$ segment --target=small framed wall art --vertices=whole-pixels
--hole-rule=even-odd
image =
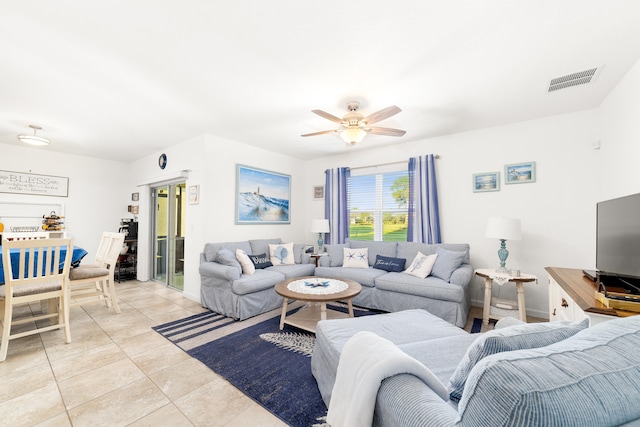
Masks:
[[[509,164],[505,165],[505,184],[509,184],[532,183],[536,181],[535,162],[524,162],[526,163]]]
[[[189,204],[194,205],[199,203],[199,185],[191,185],[193,186],[189,186]]]
[[[313,189],[313,196],[314,200],[324,200],[324,186],[320,185],[322,186],[314,186]]]
[[[500,172],[487,172],[485,173],[479,173],[473,174],[473,192],[483,192],[500,191]]]

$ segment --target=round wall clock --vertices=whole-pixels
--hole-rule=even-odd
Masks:
[[[165,169],[167,162],[167,157],[165,153],[164,153],[160,155],[158,161],[159,166],[161,169]]]

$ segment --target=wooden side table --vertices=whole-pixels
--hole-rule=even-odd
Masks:
[[[524,283],[529,282],[537,281],[537,277],[530,274],[523,274],[517,277],[504,273],[498,273],[493,269],[477,269],[474,273],[485,280],[485,291],[483,311],[483,324],[487,325],[490,319],[499,319],[503,316],[491,315],[492,286],[495,279],[501,284],[512,282],[516,283],[517,297],[517,303],[520,321],[526,322],[526,312],[524,294]]]
[[[316,253],[310,255],[310,258],[314,260],[316,268],[317,267],[319,266],[319,261],[321,257],[326,256],[326,253]]]

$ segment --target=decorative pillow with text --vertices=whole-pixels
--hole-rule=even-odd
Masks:
[[[390,272],[401,272],[405,269],[406,259],[402,258],[396,258],[377,255],[373,268],[379,269]]]
[[[263,269],[269,267],[273,265],[270,260],[266,253],[261,254],[253,255],[248,255],[251,260],[253,263],[256,269]]]

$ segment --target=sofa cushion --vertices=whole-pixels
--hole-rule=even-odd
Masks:
[[[373,268],[381,269],[390,272],[399,272],[404,270],[406,262],[406,259],[400,258],[388,257],[380,255],[377,255]]]
[[[446,301],[461,303],[465,300],[465,288],[462,286],[448,283],[441,279],[433,276],[429,276],[423,279],[403,273],[389,272],[382,276],[377,278],[375,282],[375,286],[377,290],[417,296],[433,300]]]
[[[215,262],[217,252],[221,249],[225,248],[231,250],[231,252],[235,253],[236,249],[242,249],[247,253],[251,253],[251,247],[248,241],[242,241],[240,242],[232,242],[210,243],[206,243],[203,251],[205,255],[205,260],[208,262]]]
[[[253,262],[256,269],[263,269],[269,267],[273,265],[270,261],[270,259],[265,252],[260,254],[254,254],[248,255],[252,262]]]
[[[426,255],[421,252],[418,252],[414,259],[404,272],[405,273],[409,274],[422,279],[426,278],[431,272],[438,256],[437,254]]]
[[[296,264],[300,264],[302,262],[304,250],[305,246],[309,246],[310,245],[298,244],[294,243],[293,245],[294,261]]]
[[[366,241],[358,240],[346,239],[345,244],[352,249],[363,248],[368,248],[368,263],[370,266],[374,265],[377,254],[389,257],[397,257],[397,242]]]
[[[249,257],[246,252],[240,249],[236,249],[236,258],[240,264],[242,268],[242,273],[251,275],[255,273],[255,266],[252,261]]]
[[[436,250],[437,257],[431,271],[432,275],[440,278],[446,281],[450,281],[451,276],[454,271],[461,266],[467,255],[466,252],[453,251],[439,247]]]
[[[216,258],[216,262],[220,264],[230,266],[237,269],[240,274],[242,274],[242,268],[235,255],[231,250],[224,248],[217,252]]]
[[[283,242],[280,238],[275,238],[271,239],[260,239],[248,240],[251,248],[247,253],[258,254],[264,253],[269,254],[269,244],[279,244]]]
[[[313,276],[315,271],[315,264],[293,264],[289,265],[275,265],[266,269],[272,271],[276,271],[283,274],[287,279],[300,277],[307,276]]]
[[[484,358],[471,372],[458,408],[460,412],[459,424],[471,426],[486,425],[539,425],[570,426],[621,425],[640,418],[640,406],[637,398],[640,387],[640,325],[640,315],[608,321],[580,331],[567,339],[545,347],[497,354]]]
[[[426,255],[435,254],[438,247],[441,247],[448,250],[467,253],[463,263],[470,264],[470,259],[469,254],[470,248],[469,244],[451,244],[447,243],[437,244],[432,244],[413,242],[397,242],[397,256],[409,260],[413,260],[418,252],[421,252]]]
[[[254,275],[244,275],[233,281],[231,288],[233,293],[237,295],[245,295],[260,291],[265,289],[272,288],[279,282],[285,280],[284,274],[276,271],[272,271],[264,269],[256,270]]]
[[[479,336],[469,348],[450,380],[450,396],[453,401],[460,401],[469,374],[476,364],[488,356],[502,352],[543,347],[566,339],[588,327],[590,321],[586,319],[581,322],[571,322],[567,321],[523,324],[490,331]]]
[[[343,262],[342,264],[344,268],[369,268],[368,259],[368,249],[366,248],[350,249],[352,248],[343,248]]]
[[[343,248],[348,247],[344,244],[330,244],[324,246],[325,250],[327,254],[326,258],[329,263],[328,267],[341,267],[343,262],[344,256]],[[325,260],[324,257],[321,262]]]
[[[315,277],[321,277],[354,280],[363,286],[371,288],[375,286],[377,278],[389,274],[398,274],[396,273],[389,273],[382,270],[370,268],[347,268],[343,267],[339,268],[329,267],[317,267],[315,270]]]
[[[287,265],[294,264],[295,260],[293,250],[293,242],[289,243],[283,244],[269,244],[269,254],[272,265]]]

